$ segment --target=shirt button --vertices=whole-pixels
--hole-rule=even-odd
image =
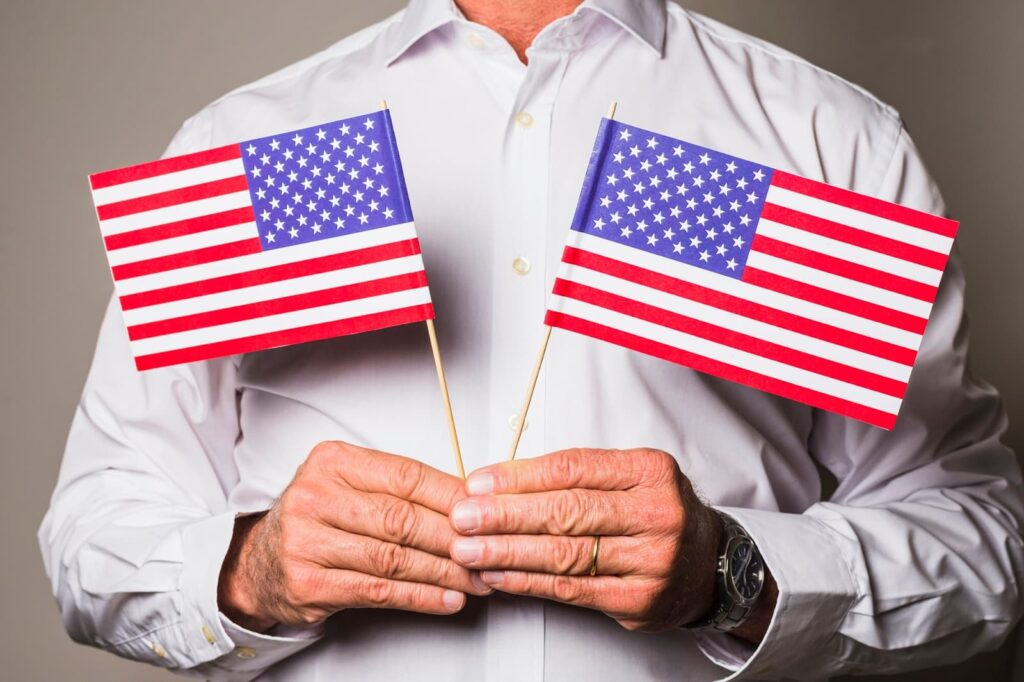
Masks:
[[[508,417],[508,425],[510,429],[514,432],[516,430],[519,416],[517,412],[513,414]],[[530,423],[528,418],[524,424],[523,431],[528,430]]]
[[[215,636],[207,624],[203,624],[201,628],[201,632],[209,644],[215,644],[216,640]]]
[[[468,43],[473,47],[477,49],[481,49],[485,47],[486,44],[483,38],[477,33],[469,33],[467,37]]]
[[[257,654],[255,650],[250,647],[244,646],[236,648],[236,654],[239,658],[246,659],[251,659],[255,658]]]
[[[164,647],[158,642],[153,641],[149,645],[151,649],[158,657],[163,658],[167,658],[167,653]]]
[[[518,274],[525,276],[531,271],[531,264],[529,260],[521,256],[515,258],[512,263],[513,270]]]
[[[525,111],[520,111],[515,117],[516,124],[522,128],[528,128],[532,126],[534,122],[534,118],[530,113]]]

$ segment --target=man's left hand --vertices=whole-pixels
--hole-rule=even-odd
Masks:
[[[476,471],[466,480],[470,497],[455,505],[450,515],[453,526],[461,535],[452,543],[451,557],[463,566],[481,571],[482,579],[499,591],[545,598],[602,611],[630,630],[656,631],[675,628],[703,617],[711,607],[715,591],[715,571],[721,528],[717,515],[699,500],[673,457],[658,450],[638,449],[621,451],[576,449],[557,452],[542,457],[490,466]],[[590,575],[596,536],[600,538],[596,575]]]

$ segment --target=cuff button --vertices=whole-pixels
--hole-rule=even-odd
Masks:
[[[235,650],[237,657],[244,659],[251,659],[255,658],[257,654],[256,650],[250,647],[242,646],[244,647],[239,647]]]

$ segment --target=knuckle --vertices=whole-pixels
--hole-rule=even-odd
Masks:
[[[334,459],[338,453],[339,445],[338,441],[322,441],[313,447],[307,460],[316,465],[323,465]]]
[[[286,602],[295,607],[303,607],[311,601],[314,590],[314,580],[310,573],[290,564],[283,567],[281,583],[283,596]]]
[[[579,448],[563,451],[552,457],[546,470],[544,483],[549,488],[555,489],[573,485],[580,480],[581,471],[583,467],[583,453]]]
[[[403,573],[406,562],[405,553],[399,545],[388,543],[370,543],[367,548],[368,559],[376,574],[389,578],[397,578]]]
[[[317,507],[319,496],[314,488],[301,482],[295,482],[285,491],[280,501],[282,516],[303,516]]]
[[[382,529],[386,537],[401,544],[410,544],[416,526],[416,514],[413,504],[403,499],[396,499],[387,503],[381,519]]]
[[[580,580],[565,576],[555,576],[552,583],[552,591],[553,595],[557,600],[565,602],[578,602],[583,596],[583,587]]]
[[[372,606],[379,608],[390,604],[394,593],[394,589],[391,583],[385,580],[368,580],[363,589],[363,595],[365,602]]]
[[[570,538],[560,538],[555,544],[552,550],[552,559],[555,568],[555,572],[559,574],[575,574],[581,572],[583,568],[581,547],[580,543]]]
[[[404,498],[410,498],[419,486],[424,474],[423,466],[419,461],[408,459],[402,459],[389,470],[389,483],[395,495]]]
[[[577,491],[573,490],[568,490],[557,493],[551,501],[550,517],[558,534],[565,535],[572,535],[579,526],[581,519],[585,517],[587,510],[586,498]]]

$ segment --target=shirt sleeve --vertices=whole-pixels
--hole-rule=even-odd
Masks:
[[[244,631],[220,616],[217,603],[217,581],[233,530],[235,511],[228,508],[227,493],[237,480],[232,454],[239,433],[235,359],[228,358],[143,372],[136,371],[116,298],[109,306],[102,325],[92,368],[74,417],[57,486],[38,534],[43,560],[67,630],[76,641],[107,649],[121,656],[217,680],[249,680],[279,660],[313,643],[317,630],[268,636]],[[189,121],[169,147],[168,156],[210,146],[204,119]]]
[[[743,525],[756,542],[780,588],[777,606],[764,640],[756,648],[726,634],[701,634],[698,642],[710,659],[734,672],[727,679],[774,678],[823,679],[839,673],[886,673],[954,662],[999,645],[1011,631],[1021,611],[1020,579],[1024,557],[1020,528],[1024,517],[1020,468],[1012,452],[1000,442],[1007,420],[995,389],[971,376],[967,361],[967,328],[964,313],[964,272],[955,252],[944,275],[895,430],[889,432],[831,414],[818,411],[808,449],[837,478],[838,486],[831,498],[797,514],[734,508],[722,509]],[[906,132],[902,130],[892,160],[876,196],[937,214],[945,209]]]

